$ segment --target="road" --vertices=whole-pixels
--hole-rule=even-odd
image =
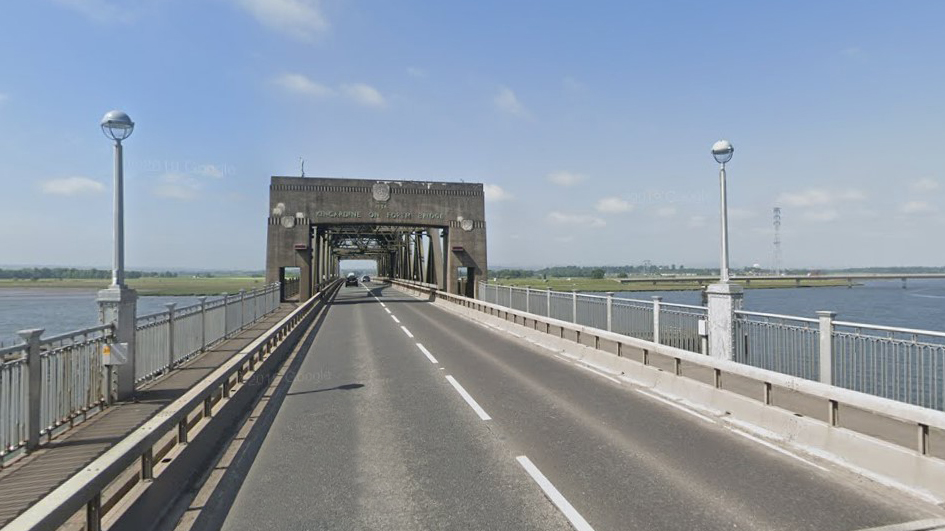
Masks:
[[[468,321],[429,303],[376,284],[341,289],[309,347],[298,355],[290,372],[292,378],[256,449],[243,455],[244,467],[218,488],[230,491],[210,498],[197,527],[233,530],[284,529],[655,530],[682,529],[857,530],[942,516],[939,509],[818,462],[771,448],[714,423],[710,419],[555,356],[524,341]]]

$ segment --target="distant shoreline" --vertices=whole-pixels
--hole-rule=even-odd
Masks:
[[[241,289],[250,290],[265,287],[265,279],[261,277],[175,277],[171,278],[145,277],[128,280],[128,285],[137,290],[139,295],[176,296],[210,296],[225,293],[238,293]],[[28,280],[0,279],[0,290],[81,290],[96,291],[108,287],[110,280],[100,279],[46,279]]]
[[[554,291],[603,292],[670,291],[701,291],[703,287],[690,281],[681,281],[677,283],[662,281],[651,283],[644,282],[620,283],[613,279],[568,278],[551,278],[547,279],[531,278],[499,279],[496,283],[506,286],[526,287],[543,290],[550,289]],[[808,280],[802,279],[798,282],[792,279],[780,280],[753,280],[747,284],[743,281],[734,281],[745,289],[776,289],[830,287],[846,286],[850,285],[846,279],[826,279],[819,277]],[[862,285],[860,282],[852,285]]]

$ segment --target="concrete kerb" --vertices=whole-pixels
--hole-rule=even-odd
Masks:
[[[448,311],[523,338],[537,345],[613,375],[628,382],[680,401],[685,405],[710,415],[723,424],[733,428],[752,432],[802,452],[828,460],[867,478],[908,492],[934,503],[945,501],[945,461],[841,427],[836,427],[809,417],[799,417],[793,412],[648,365],[627,357],[622,357],[512,322],[537,321],[620,342],[630,347],[680,359],[759,381],[759,397],[764,382],[865,409],[889,408],[888,416],[939,427],[945,423],[944,413],[796,378],[606,332],[551,319],[449,294],[437,293],[435,303]],[[500,311],[509,318],[482,313],[476,306]],[[410,291],[422,297],[427,294],[411,285]],[[403,291],[399,281],[394,286]]]

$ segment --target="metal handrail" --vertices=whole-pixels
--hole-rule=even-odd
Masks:
[[[733,312],[737,315],[750,316],[788,320],[792,320],[811,323],[819,323],[818,319],[809,318],[769,313],[757,312],[741,310],[736,310]]]

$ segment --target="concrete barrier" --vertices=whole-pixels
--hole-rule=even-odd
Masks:
[[[460,315],[516,334],[582,362],[612,373],[635,384],[681,400],[693,407],[713,415],[720,422],[747,429],[791,447],[835,462],[871,479],[910,491],[936,503],[945,501],[945,460],[931,455],[930,430],[945,434],[945,413],[716,358],[609,332],[524,312],[436,290],[428,286],[392,279],[394,286],[411,294],[435,300],[435,304]],[[916,431],[912,447],[901,445],[840,425],[840,414],[847,407],[911,426]],[[822,405],[825,420],[819,420],[771,402],[772,389],[779,389],[802,395]],[[694,366],[713,376],[708,383],[681,375],[682,366]],[[745,384],[757,388],[757,394],[746,397]],[[602,351],[602,344],[610,343],[616,352]],[[664,368],[653,365],[656,357],[662,358]],[[733,392],[735,379],[739,382],[741,393]]]

